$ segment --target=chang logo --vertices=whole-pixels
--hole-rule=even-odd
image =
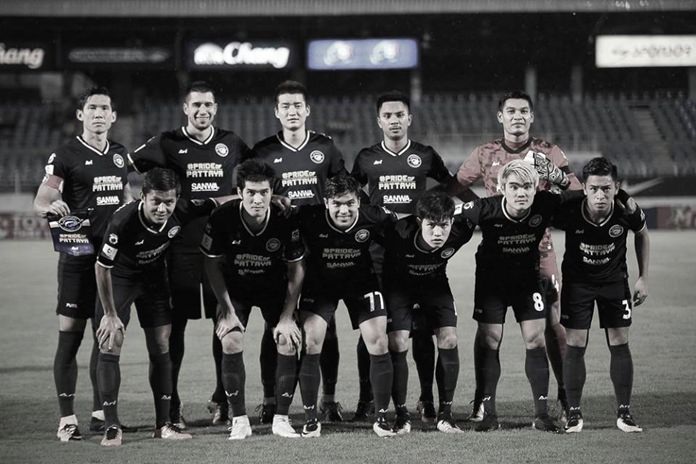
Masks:
[[[119,168],[123,168],[125,164],[123,157],[119,154],[114,154],[113,159],[114,164]]]
[[[422,160],[420,156],[416,154],[412,154],[408,156],[407,160],[407,164],[411,167],[413,168],[417,168],[421,166],[422,162]]]
[[[541,224],[542,220],[542,219],[541,215],[537,214],[535,214],[530,218],[528,223],[530,227],[537,227]]]
[[[75,216],[64,216],[58,220],[58,224],[61,229],[67,232],[73,233],[79,230],[82,226],[83,220]]]
[[[364,243],[368,240],[370,236],[370,232],[366,229],[361,229],[355,233],[355,240],[360,243]]]
[[[441,252],[441,256],[443,259],[447,259],[451,257],[455,252],[456,251],[452,248],[446,248]]]
[[[216,144],[215,149],[216,154],[220,156],[220,157],[224,157],[228,156],[229,152],[229,148],[225,144],[221,143],[217,143],[219,144]]]
[[[616,238],[622,235],[624,231],[624,228],[620,225],[616,224],[609,229],[609,236],[613,238]]]
[[[322,152],[318,150],[314,150],[309,155],[312,162],[316,164],[320,164],[324,161],[325,157],[325,156]]]
[[[169,230],[167,235],[168,235],[169,238],[172,238],[177,235],[180,230],[180,226],[174,226]]]
[[[267,241],[266,246],[266,250],[270,252],[274,252],[279,250],[281,245],[281,243],[279,239],[276,238],[272,238]]]

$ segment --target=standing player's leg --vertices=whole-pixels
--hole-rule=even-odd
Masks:
[[[276,375],[278,367],[278,353],[275,341],[273,337],[273,327],[265,324],[261,342],[259,361],[260,361],[260,369],[263,392],[263,398],[259,413],[260,423],[265,424],[272,423],[276,412]]]
[[[432,332],[427,324],[423,322],[425,316],[419,306],[414,305],[414,324],[411,332],[411,336],[413,347],[413,351],[412,355],[417,369],[420,386],[420,392],[417,410],[421,416],[421,421],[425,423],[434,423],[436,419],[433,394],[433,386],[435,367],[435,346]]]
[[[170,358],[172,362],[172,396],[170,404],[170,415],[171,419],[176,426],[182,429],[186,429],[186,424],[182,414],[182,405],[178,390],[178,381],[184,355],[185,347],[185,331],[188,320],[187,314],[182,314],[175,302],[174,306],[171,331],[169,343],[170,345]]]
[[[321,432],[321,426],[318,419],[317,410],[317,400],[320,381],[320,356],[328,323],[326,319],[316,313],[307,311],[303,309],[301,315],[303,327],[305,334],[305,353],[302,360],[299,372],[299,381],[306,422],[302,432],[302,436],[309,437],[319,437]],[[302,302],[307,301],[303,295]]]
[[[459,360],[457,342],[456,325],[454,326],[443,326],[436,329],[436,335],[438,351],[438,359],[437,363],[438,377],[439,409],[437,419],[437,427],[441,432],[448,433],[458,433],[462,432],[456,425],[452,413],[452,407],[454,394],[458,378],[459,370]]]
[[[479,322],[477,332],[479,336],[477,340],[480,357],[480,363],[477,370],[480,374],[480,380],[476,380],[480,385],[480,392],[481,404],[484,410],[483,417],[475,427],[475,431],[484,432],[495,430],[499,428],[496,405],[496,392],[501,373],[501,368],[499,354],[500,347],[503,336],[503,324]]]
[[[392,399],[395,407],[396,417],[393,428],[394,432],[398,434],[405,434],[411,432],[411,426],[410,415],[408,411],[406,403],[408,380],[409,373],[407,359],[409,331],[401,328],[392,330],[395,327],[404,325],[406,324],[395,324],[389,330],[388,337],[389,351],[391,358],[393,369]],[[410,318],[408,320],[410,326]]]
[[[289,409],[293,400],[297,382],[298,352],[296,346],[283,336],[279,335],[277,341],[276,355],[277,359],[274,386],[275,384],[275,400],[274,407],[275,411],[272,420],[272,432],[277,435],[287,438],[297,438],[301,436],[295,431],[290,424],[289,415]],[[264,314],[266,318],[266,325],[270,327],[274,327],[278,324],[279,314],[275,314],[271,317]],[[284,300],[284,296],[272,303],[272,307],[277,308],[281,308]]]
[[[372,393],[372,387],[370,383],[370,356],[365,345],[363,338],[359,336],[356,348],[359,380],[359,400],[352,421],[366,421],[369,415],[374,414],[374,403]]]
[[[341,405],[336,401],[335,394],[339,365],[340,356],[335,317],[329,321],[320,358],[320,364],[322,379],[322,398],[320,408],[323,421],[330,422],[339,422],[343,420],[341,412]]]
[[[388,341],[386,333],[387,320],[385,315],[368,318],[359,324],[359,328],[369,353],[371,361],[370,376],[375,404],[376,421],[373,426],[373,430],[379,437],[393,436],[394,433],[386,421],[386,415],[392,390],[393,376],[392,361],[388,349]],[[371,292],[375,294],[381,296],[380,292]]]

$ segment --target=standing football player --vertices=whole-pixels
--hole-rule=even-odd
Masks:
[[[426,190],[426,180],[432,178],[448,191],[457,181],[448,170],[439,154],[433,148],[408,139],[408,131],[413,119],[409,97],[399,92],[391,92],[379,96],[376,103],[377,123],[383,134],[382,142],[363,149],[358,153],[351,173],[363,186],[367,185],[370,204],[386,207],[400,215],[414,214],[417,200]],[[419,316],[416,314],[414,329],[412,333],[414,358],[419,376],[421,391],[417,408],[424,422],[434,422],[436,418],[432,389],[435,366],[435,346],[432,339],[433,331],[419,328]],[[369,362],[363,341],[359,340],[357,349],[360,381],[360,394],[354,420],[364,420],[373,407],[371,402],[368,371]],[[374,247],[376,271],[380,274],[383,251]]]
[[[96,87],[86,92],[79,101],[76,116],[82,125],[82,132],[52,153],[47,162],[45,176],[34,201],[35,211],[42,216],[54,216],[73,223],[87,218],[92,227],[86,234],[90,247],[78,256],[61,251],[58,264],[58,301],[56,311],[59,323],[59,337],[54,362],[54,376],[61,415],[57,435],[61,441],[77,440],[81,438],[74,406],[78,368],[75,357],[82,340],[87,320],[93,320],[97,291],[94,270],[96,257],[108,219],[117,208],[130,197],[127,184],[126,150],[121,144],[108,140],[108,133],[117,116],[108,88]],[[98,347],[93,343],[89,369],[93,390],[93,408],[90,430],[102,431],[105,422],[97,387],[96,374]]]
[[[631,211],[615,200],[618,191],[616,166],[603,158],[594,158],[584,166],[582,175],[585,198],[570,202],[554,219],[553,225],[566,231],[565,252],[562,265],[563,283],[561,298],[561,321],[567,331],[568,347],[564,362],[564,377],[568,400],[568,421],[564,428],[567,433],[580,432],[583,427],[583,418],[580,407],[581,397],[586,375],[584,356],[596,301],[601,327],[605,329],[610,355],[610,375],[614,388],[618,408],[616,426],[624,432],[641,432],[642,428],[635,423],[630,410],[630,402],[633,379],[633,362],[628,343],[629,329],[633,319],[633,306],[642,304],[648,296],[649,237],[643,212],[638,206]],[[639,276],[632,297],[629,285],[626,258],[626,243],[629,230],[633,231]]]
[[[322,204],[325,185],[328,178],[345,172],[343,156],[329,136],[306,129],[306,121],[310,114],[307,89],[301,83],[294,81],[284,81],[275,88],[275,104],[274,113],[281,125],[281,131],[257,143],[252,150],[253,156],[269,164],[276,173],[274,193],[288,197],[293,206]],[[339,362],[339,349],[335,321],[331,319],[328,329],[321,357],[322,387],[323,393],[320,407],[324,421],[338,422],[342,420],[340,404],[336,401],[335,394]],[[264,396],[260,417],[262,423],[270,423],[273,418],[275,406],[274,380],[276,357],[276,350],[270,326],[266,328],[262,341],[260,359]]]
[[[186,125],[152,138],[128,156],[136,171],[145,172],[156,166],[173,169],[180,178],[182,185],[181,197],[185,199],[202,199],[213,196],[233,195],[233,170],[249,152],[248,146],[235,133],[212,126],[219,107],[212,86],[198,80],[189,86],[185,95],[182,108],[187,119]],[[201,291],[204,307],[205,317],[213,319],[215,325],[216,300],[203,271],[203,257],[198,250],[207,218],[200,218],[187,224],[172,245],[168,260],[173,306],[173,317],[170,341],[170,353],[172,360],[173,389],[171,405],[171,420],[181,428],[185,428],[177,385],[184,354],[185,328],[189,319],[199,319],[201,315]],[[220,376],[220,363],[223,355],[220,341],[213,332],[212,343],[216,377],[216,388],[209,403],[209,408],[213,416],[212,424],[222,424],[228,420],[227,404]]]
[[[482,178],[488,196],[496,195],[498,191],[498,171],[508,162],[515,159],[525,159],[536,166],[541,178],[539,188],[545,190],[581,189],[580,183],[569,168],[566,156],[558,146],[530,135],[531,126],[534,121],[534,110],[531,97],[523,92],[513,91],[502,96],[498,104],[497,120],[503,127],[503,137],[475,148],[458,170],[457,179],[462,186],[469,187],[478,180]],[[560,313],[558,269],[550,233],[547,232],[540,244],[540,267],[544,288],[544,295],[549,307],[545,336],[548,354],[558,385],[558,399],[561,404],[561,417],[567,406],[565,391],[563,387],[562,362],[566,345],[564,328],[560,323]],[[473,403],[473,411],[469,419],[477,423],[483,419],[483,410],[481,402],[481,361],[483,341],[481,333],[477,331],[474,343],[474,359],[476,382],[476,391]]]

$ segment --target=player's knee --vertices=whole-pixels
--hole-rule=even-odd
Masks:
[[[289,339],[283,335],[279,335],[276,342],[277,352],[282,355],[291,356],[296,354],[296,349],[293,343],[291,343]]]
[[[408,350],[408,334],[402,334],[398,332],[391,332],[388,336],[388,345],[389,351],[397,353],[404,352]]]
[[[502,337],[502,332],[493,330],[480,330],[478,339],[480,344],[489,348],[490,349],[497,350],[500,344]]]
[[[628,332],[627,328],[619,328],[617,329],[607,329],[607,340],[609,345],[612,346],[627,344],[628,342]]]
[[[545,341],[543,329],[535,332],[529,333],[524,335],[524,342],[527,349],[533,349],[545,347]]]
[[[379,355],[384,354],[388,352],[388,347],[389,343],[386,334],[377,334],[367,337],[363,333],[363,337],[369,353],[373,355]]]
[[[241,332],[237,331],[231,331],[224,336],[221,340],[222,349],[224,354],[234,354],[243,351],[243,336]]]
[[[448,333],[446,334],[438,335],[437,342],[438,348],[443,349],[452,349],[456,347],[458,343],[456,333]]]

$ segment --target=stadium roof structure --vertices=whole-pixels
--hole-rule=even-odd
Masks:
[[[470,13],[532,13],[536,12],[621,13],[659,11],[695,11],[696,7],[694,0],[476,0],[276,0],[117,0],[106,2],[99,0],[23,0],[0,2],[0,16],[11,17],[222,17],[269,16],[315,16],[370,15],[437,14]]]

